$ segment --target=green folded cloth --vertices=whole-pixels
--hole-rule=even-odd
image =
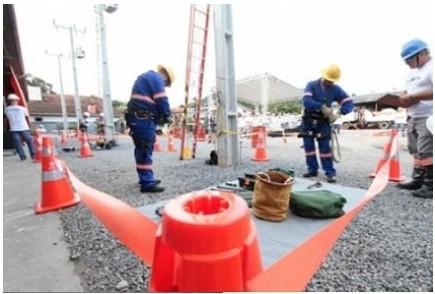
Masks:
[[[279,168],[274,168],[272,169],[268,169],[271,171],[276,171],[281,172],[288,175],[289,176],[294,177],[294,170],[291,170]]]
[[[297,215],[302,217],[322,219],[327,218],[336,218],[341,216],[345,214],[343,209],[346,199],[342,195],[326,190],[317,190],[315,191],[297,191],[291,192],[290,203],[290,208],[291,212]]]

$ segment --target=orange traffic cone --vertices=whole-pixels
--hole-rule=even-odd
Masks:
[[[177,152],[177,151],[174,145],[171,133],[168,133],[168,140],[167,151],[170,152]]]
[[[66,130],[62,130],[61,133],[61,145],[64,146],[67,144],[68,140],[67,133],[66,135]]]
[[[206,139],[206,134],[204,129],[200,123],[198,126],[197,134],[197,138],[196,138],[198,142],[204,142]]]
[[[88,141],[87,134],[85,133],[83,133],[82,136],[80,152],[80,157],[89,157],[93,156],[93,154]]]
[[[43,213],[71,206],[81,202],[78,194],[74,193],[72,188],[64,172],[62,167],[57,160],[54,153],[54,146],[51,137],[44,137],[43,140],[42,173],[42,193],[40,201],[37,204],[35,209],[36,213]]]
[[[265,135],[261,130],[257,135],[257,140],[253,157],[252,156],[251,160],[256,161],[268,161],[269,159],[267,153],[267,151],[265,145]]]
[[[33,138],[35,150],[35,155],[33,161],[34,162],[36,163],[41,162],[42,158],[43,147],[42,146],[42,141],[43,137],[37,132],[35,136]]]
[[[369,177],[375,177],[378,172],[388,160],[390,165],[389,174],[389,181],[400,182],[405,180],[407,178],[401,174],[399,155],[399,138],[397,129],[392,129],[390,138],[388,143],[384,147],[384,156],[378,162],[377,166],[375,170]],[[395,153],[389,162],[389,160],[393,144],[396,144],[397,148]]]
[[[162,151],[161,148],[159,141],[159,137],[156,135],[155,141],[153,149],[153,152],[160,152]]]

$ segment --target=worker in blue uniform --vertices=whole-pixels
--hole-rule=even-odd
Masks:
[[[161,192],[165,189],[159,185],[161,181],[155,178],[152,167],[152,156],[156,133],[156,125],[162,125],[170,122],[171,113],[168,98],[164,87],[170,87],[174,81],[174,73],[168,66],[159,65],[156,71],[150,70],[138,76],[133,86],[131,94],[131,98],[127,106],[126,121],[135,146],[134,152],[136,164],[136,169],[139,177],[140,189],[141,193],[150,192]]]
[[[305,89],[303,99],[304,110],[302,118],[300,137],[303,137],[303,142],[308,169],[307,173],[303,174],[303,177],[313,177],[317,176],[319,166],[316,155],[315,138],[318,143],[320,161],[328,182],[332,183],[336,182],[336,171],[333,164],[331,149],[331,133],[332,135],[331,125],[339,116],[349,113],[353,110],[353,102],[351,97],[335,83],[340,79],[341,71],[337,65],[331,65],[322,70],[322,74],[321,78],[308,83]],[[339,103],[340,107],[338,113],[334,114],[332,107],[333,102]]]

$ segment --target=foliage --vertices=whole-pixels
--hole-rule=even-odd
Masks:
[[[273,103],[269,105],[269,112],[274,113],[297,113],[297,114],[301,113],[302,107],[302,103],[298,100],[285,100],[287,101],[282,101]]]
[[[43,79],[38,77],[30,76],[25,80],[27,85],[40,88],[43,94],[55,94],[55,92],[53,90],[53,86],[52,84],[47,82]]]

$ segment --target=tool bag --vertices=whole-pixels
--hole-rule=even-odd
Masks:
[[[303,217],[321,219],[332,218],[336,218],[341,216],[345,214],[343,209],[346,199],[342,195],[326,190],[318,190],[316,191],[302,191],[292,192],[291,195],[292,200],[290,204],[290,208],[291,212],[299,216]]]
[[[279,222],[285,220],[287,217],[289,208],[290,194],[294,179],[288,175],[281,172],[273,171],[268,171],[266,172],[259,173],[258,172],[253,195],[252,212],[258,218],[266,220]]]

